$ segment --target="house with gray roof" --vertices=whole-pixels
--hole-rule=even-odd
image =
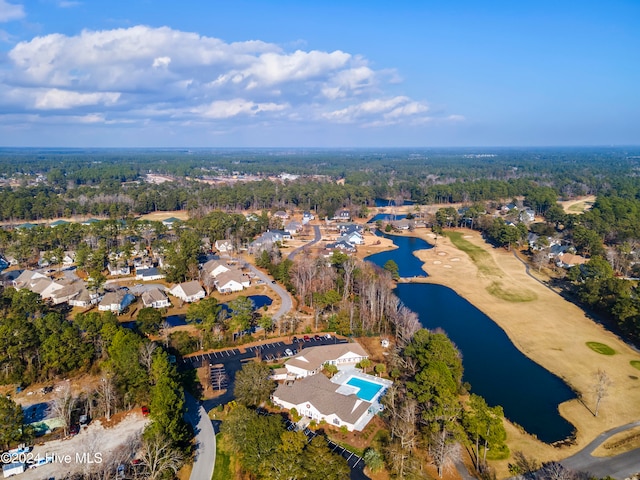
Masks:
[[[157,308],[165,308],[171,306],[170,302],[166,294],[162,291],[157,288],[153,288],[146,291],[141,296],[144,307]]]
[[[205,297],[206,293],[198,281],[190,281],[182,283],[176,285],[169,290],[170,294],[188,303],[196,301]]]
[[[285,366],[290,376],[297,378],[301,378],[313,375],[321,371],[325,364],[329,364],[337,366],[355,365],[364,359],[368,358],[368,354],[360,344],[356,343],[342,343],[340,344],[328,345],[306,348],[302,350],[286,362]]]
[[[245,288],[248,288],[251,284],[249,276],[236,269],[232,269],[217,276],[215,282],[216,289],[221,293],[229,293],[241,291]]]
[[[364,428],[368,416],[372,416],[372,403],[361,399],[353,393],[345,394],[339,392],[342,386],[331,382],[325,375],[316,375],[279,385],[272,396],[273,402],[287,410],[295,408],[300,415],[309,417],[319,422],[323,420],[332,425],[339,427],[345,426],[350,432],[362,425]]]
[[[116,290],[118,291],[106,293],[98,305],[98,311],[111,311],[117,314],[121,313],[123,310],[135,300],[134,296],[123,290]]]

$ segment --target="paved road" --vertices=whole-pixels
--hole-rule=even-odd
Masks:
[[[279,309],[273,317],[273,321],[277,321],[282,317],[288,313],[293,307],[293,302],[289,293],[280,285],[276,283],[272,283],[272,278],[253,265],[247,264],[248,268],[259,278],[273,290],[281,299],[281,305]]]
[[[591,455],[595,448],[615,434],[632,428],[640,426],[640,421],[636,421],[610,430],[601,434],[581,451],[574,455],[565,459],[560,462],[564,467],[574,470],[587,472],[596,478],[600,478],[608,476],[618,479],[623,479],[640,472],[640,448],[631,451],[626,453],[611,457],[595,457]]]
[[[322,238],[320,228],[317,224],[312,227],[314,228],[315,236],[313,240],[304,245],[293,250],[287,257],[289,260],[293,260],[296,255],[301,251],[306,248],[319,242]]]
[[[190,476],[190,480],[200,480],[212,478],[215,463],[216,453],[216,438],[212,423],[203,407],[197,401],[194,397],[185,392],[186,407],[185,418],[192,426],[196,436],[196,451],[192,471]]]

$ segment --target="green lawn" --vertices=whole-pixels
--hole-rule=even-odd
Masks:
[[[631,366],[632,366],[637,369],[640,370],[640,361],[638,360],[634,360],[630,362]]]
[[[604,344],[597,342],[586,342],[586,344],[589,348],[598,353],[604,355],[608,355],[610,356],[615,354],[616,353],[614,349],[605,344]]]
[[[493,296],[509,302],[518,303],[525,302],[529,302],[537,299],[535,292],[528,290],[511,290],[503,288],[501,282],[493,282],[486,290]]]
[[[216,458],[212,480],[228,480],[232,478],[231,467],[230,468],[231,459],[230,455],[225,451],[223,449],[224,445],[223,444],[222,435],[218,434],[216,437]]]

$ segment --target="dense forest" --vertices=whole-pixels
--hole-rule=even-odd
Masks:
[[[239,211],[253,209],[299,208],[314,211],[321,216],[332,215],[339,207],[353,208],[356,215],[374,203],[376,198],[409,199],[420,204],[495,201],[526,195],[540,187],[549,187],[558,197],[567,198],[588,194],[603,194],[626,197],[636,194],[639,184],[637,177],[640,150],[610,149],[568,149],[419,150],[346,150],[342,151],[316,150],[158,150],[0,150],[0,175],[5,181],[0,220],[15,221],[50,219],[75,215],[96,215],[118,218],[155,211],[188,210],[196,214],[214,209]],[[159,184],[146,182],[146,174],[168,175],[172,181]],[[268,179],[284,173],[303,176],[279,181]],[[213,186],[198,180],[217,179],[221,182]],[[258,175],[250,183],[242,175]]]

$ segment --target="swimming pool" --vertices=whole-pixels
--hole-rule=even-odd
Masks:
[[[356,394],[360,399],[370,402],[378,393],[378,392],[384,388],[384,386],[380,384],[367,381],[356,377],[351,377],[346,383],[346,384],[360,389],[358,391]]]

